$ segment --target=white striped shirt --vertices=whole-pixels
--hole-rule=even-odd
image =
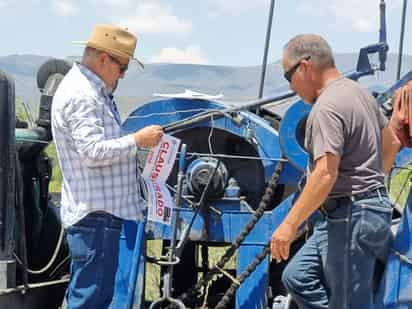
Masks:
[[[98,211],[103,211],[125,219],[139,220],[143,218],[143,208],[145,204],[140,196],[140,186],[141,176],[138,169],[137,148],[133,135],[123,135],[120,120],[120,116],[104,83],[97,75],[83,65],[75,63],[59,86],[53,99],[52,110],[52,130],[63,178],[62,187],[61,216],[63,225],[67,227],[77,222],[91,212]]]

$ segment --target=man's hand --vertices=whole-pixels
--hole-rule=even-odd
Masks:
[[[271,254],[272,258],[279,262],[288,259],[290,251],[290,247],[291,243],[295,240],[297,232],[297,227],[287,221],[283,221],[275,231],[272,235],[270,247],[271,247]]]
[[[151,148],[157,145],[163,135],[163,131],[162,128],[158,125],[151,125],[145,127],[134,133],[134,137],[136,144],[140,147],[147,148]]]
[[[412,147],[412,81],[409,81],[406,85],[397,90],[395,94],[393,106],[393,112],[389,124],[399,141],[402,146]]]

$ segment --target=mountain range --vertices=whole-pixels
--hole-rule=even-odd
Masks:
[[[187,89],[212,95],[223,94],[223,99],[234,103],[257,98],[261,73],[261,65],[242,67],[187,64],[148,63],[143,71],[134,64],[131,65],[125,77],[119,84],[116,94],[117,100],[122,116],[126,115],[137,106],[149,101],[154,100],[153,93],[181,93]],[[33,55],[11,55],[0,58],[0,70],[4,71],[15,79],[16,91],[16,96],[27,103],[36,112],[40,96],[36,81],[36,74],[38,69],[49,57]],[[268,64],[264,93],[264,97],[288,90],[288,83],[284,80],[280,61]],[[397,55],[389,54],[387,62],[387,68],[386,72],[380,72],[373,76],[362,78],[361,82],[369,87],[387,87],[393,83],[396,75]],[[357,60],[357,54],[353,53],[335,55],[337,66],[343,72],[348,72],[355,68]],[[412,69],[412,56],[406,55],[403,59],[403,69],[404,73]],[[72,56],[68,61],[77,60]],[[375,58],[370,62],[377,63]]]

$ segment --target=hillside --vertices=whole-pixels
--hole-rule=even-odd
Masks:
[[[225,100],[240,101],[257,98],[261,66],[239,67],[183,64],[147,64],[144,71],[140,70],[134,63],[130,68],[124,80],[122,80],[116,93],[122,115],[126,115],[136,106],[154,99],[153,93],[171,93],[182,92],[186,89],[211,94],[223,94]],[[46,61],[49,57],[30,55],[12,55],[5,57],[0,57],[0,68],[14,77],[16,81],[16,96],[29,103],[35,112],[40,95],[36,85],[36,72],[40,65]],[[288,89],[288,85],[283,78],[280,63],[279,61],[270,64],[268,69],[264,94],[269,95]],[[390,54],[387,63],[388,70],[375,77],[363,78],[362,83],[368,86],[378,85],[387,86],[394,82],[397,60],[396,55]],[[353,69],[357,60],[357,54],[336,54],[336,62],[342,73]],[[412,56],[405,56],[403,64],[404,71],[412,69]]]

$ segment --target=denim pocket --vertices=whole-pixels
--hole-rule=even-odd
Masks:
[[[378,212],[381,213],[391,214],[392,212],[392,205],[388,197],[383,197],[381,198],[375,198],[365,199],[358,202],[354,203],[354,207],[357,207],[361,209],[365,209]]]
[[[71,258],[73,262],[84,262],[88,260],[95,250],[95,246],[96,230],[94,227],[90,227],[78,226],[74,225],[67,228],[67,239],[69,246],[70,250]]]
[[[393,237],[390,226],[391,216],[391,211],[387,209],[376,211],[376,208],[362,207],[361,212],[361,218],[359,224],[359,233],[358,237],[359,245],[373,256],[380,259],[385,259],[389,249],[389,245]]]

